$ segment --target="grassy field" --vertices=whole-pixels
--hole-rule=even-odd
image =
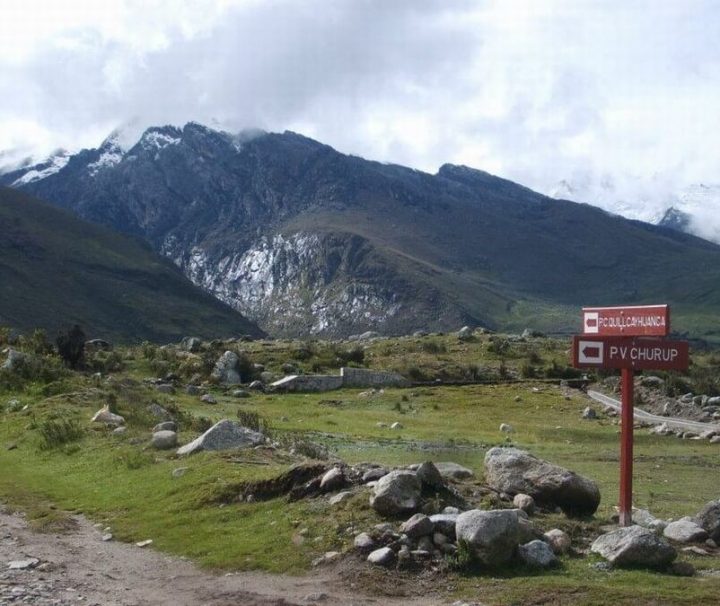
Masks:
[[[244,482],[274,478],[301,459],[287,452],[265,449],[179,458],[172,452],[158,452],[147,448],[154,419],[145,410],[152,401],[181,415],[181,443],[197,436],[204,422],[237,417],[238,410],[260,414],[279,436],[315,441],[349,464],[367,461],[395,465],[432,461],[454,461],[476,470],[475,485],[482,485],[482,460],[489,446],[511,443],[595,479],[601,489],[603,503],[593,519],[577,521],[555,514],[540,514],[535,521],[540,528],[560,527],[570,532],[581,549],[615,511],[618,479],[618,427],[612,418],[584,421],[580,414],[588,402],[580,391],[560,389],[559,381],[545,378],[565,366],[567,343],[539,339],[499,346],[486,335],[466,344],[449,335],[377,341],[365,348],[361,363],[376,368],[413,369],[430,380],[439,373],[460,380],[470,371],[487,383],[455,386],[428,385],[369,394],[359,389],[320,394],[262,394],[239,400],[218,386],[209,386],[219,403],[211,406],[179,390],[173,395],[161,394],[142,380],[172,371],[182,376],[207,373],[207,363],[228,345],[222,344],[194,358],[150,345],[116,352],[111,362],[117,370],[99,376],[56,370],[43,381],[0,382],[0,501],[24,511],[37,528],[56,531],[64,526],[64,511],[82,511],[92,520],[110,526],[117,540],[133,541],[152,538],[156,549],[189,557],[204,566],[220,569],[259,569],[296,574],[307,572],[313,558],[329,549],[350,550],[354,533],[380,521],[363,493],[336,507],[319,498],[290,503],[283,497],[253,504],[226,499]],[[491,604],[711,604],[720,594],[720,558],[682,555],[701,571],[694,579],[643,571],[602,572],[591,567],[593,557],[564,557],[561,569],[541,575],[524,571],[448,573],[449,596],[469,598]],[[655,436],[642,429],[636,433],[635,504],[665,518],[692,515],[707,501],[718,498],[717,470],[720,466],[720,447],[707,443]],[[338,359],[357,349],[357,344],[310,344],[294,342],[239,343],[248,360],[274,373],[290,361],[300,367],[332,370]],[[90,424],[90,416],[105,403],[127,418],[128,431],[120,437]],[[44,443],[42,433],[68,419],[80,433],[65,443]],[[704,371],[713,367],[712,353],[694,364]],[[516,430],[509,437],[499,431],[500,423],[510,423]],[[173,469],[188,468],[182,477],[173,477]],[[107,355],[88,364],[108,363]],[[386,427],[398,420],[401,431]]]

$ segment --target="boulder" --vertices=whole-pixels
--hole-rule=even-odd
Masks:
[[[463,541],[479,561],[486,565],[494,566],[501,565],[509,561],[514,555],[519,543],[519,530],[518,515],[516,510],[492,510],[488,511],[476,510],[470,510],[459,515],[456,524],[456,533],[458,541]]]
[[[462,341],[472,340],[473,336],[473,330],[468,326],[463,326],[456,334],[457,338]]]
[[[370,504],[379,514],[392,516],[415,510],[419,507],[420,501],[421,483],[414,472],[403,470],[398,470],[390,472],[381,478],[373,488],[373,494],[370,499]]]
[[[558,560],[552,548],[546,543],[540,540],[534,540],[518,547],[518,556],[527,566],[540,569],[550,568],[559,564]]]
[[[437,467],[431,462],[424,462],[416,469],[416,474],[422,485],[434,489],[440,489],[444,487],[443,477]]]
[[[202,343],[201,339],[194,337],[184,337],[181,341],[181,348],[188,352],[195,353],[200,351]]]
[[[153,433],[151,444],[152,447],[159,450],[165,450],[173,448],[177,446],[177,435],[174,431],[164,430]]]
[[[110,413],[109,406],[106,405],[98,411],[97,411],[90,421],[94,422],[103,423],[110,425],[122,425],[125,423],[125,419],[121,416],[111,412]]]
[[[384,547],[373,551],[367,556],[367,561],[375,565],[382,566],[391,566],[395,562],[396,556],[392,549],[388,547]]]
[[[474,476],[474,472],[472,470],[453,462],[439,462],[434,464],[443,478],[447,478],[459,480],[470,478]]]
[[[240,366],[240,361],[239,357],[235,352],[229,351],[225,351],[216,362],[212,375],[219,383],[226,385],[232,385],[241,383]]]
[[[548,544],[554,553],[559,554],[564,554],[568,552],[571,546],[571,539],[567,533],[559,529],[552,529],[543,534],[543,538]]]
[[[663,532],[665,537],[674,541],[684,543],[705,541],[708,537],[706,530],[690,518],[682,518],[682,519],[668,523]]]
[[[523,493],[532,496],[537,504],[554,507],[558,506],[568,515],[591,515],[596,511],[600,502],[600,493],[597,485],[591,480],[575,473],[537,458],[521,449],[496,447],[489,450],[484,458],[486,483],[495,490],[513,495]]]
[[[409,538],[414,539],[429,535],[433,532],[434,525],[428,516],[421,513],[417,513],[401,525],[401,532],[407,535]]]
[[[379,480],[388,473],[388,469],[381,467],[372,468],[365,472],[362,477],[362,482],[365,483]]]
[[[263,434],[253,431],[232,421],[226,419],[218,422],[195,440],[178,449],[177,454],[182,455],[191,454],[205,450],[213,451],[248,448],[256,446],[265,442]]]
[[[695,518],[697,522],[708,534],[710,539],[716,542],[720,542],[720,499],[718,500],[708,502],[698,514]]]
[[[678,553],[670,544],[650,530],[636,525],[615,530],[600,536],[592,544],[591,551],[600,555],[614,565],[621,567],[631,567],[635,566],[653,568],[667,567],[676,557]]]

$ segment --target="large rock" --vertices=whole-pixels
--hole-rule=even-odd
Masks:
[[[495,447],[489,450],[485,457],[485,477],[487,484],[495,490],[513,495],[523,493],[532,496],[539,505],[558,506],[568,515],[591,515],[596,511],[600,502],[600,493],[597,485],[591,480],[568,470],[537,458],[529,453],[520,449]]]
[[[241,383],[240,366],[240,361],[238,355],[231,351],[226,351],[216,362],[212,375],[219,383],[227,385],[232,385]]]
[[[552,529],[544,533],[543,538],[548,544],[554,553],[559,554],[567,553],[570,549],[571,545],[571,540],[568,534],[560,529]]]
[[[484,564],[492,566],[501,565],[509,561],[514,555],[519,543],[520,533],[517,510],[492,510],[488,511],[476,510],[470,510],[459,515],[456,524],[456,533],[458,542],[463,541],[478,560]]]
[[[621,567],[632,567],[637,566],[653,568],[658,568],[667,566],[676,558],[677,554],[676,550],[662,538],[657,536],[654,532],[641,526],[634,525],[615,530],[600,536],[592,544],[591,551],[600,555],[614,565]]]
[[[705,529],[711,539],[717,543],[720,542],[720,498],[719,500],[711,501],[705,505],[701,511],[696,516],[697,523]]]
[[[401,532],[405,534],[410,538],[417,538],[429,535],[433,532],[434,525],[429,517],[421,513],[415,514],[401,526]]]
[[[442,533],[450,538],[454,538],[456,535],[456,525],[459,514],[457,513],[441,513],[430,516],[430,519],[433,524],[435,530]]]
[[[12,372],[19,370],[27,360],[27,355],[11,348],[9,348],[7,352],[7,357],[5,361],[1,368]]]
[[[214,425],[203,434],[193,441],[178,449],[177,454],[182,455],[191,454],[205,450],[213,451],[235,449],[249,448],[263,443],[265,438],[262,434],[251,430],[232,421],[225,419]]]
[[[704,541],[708,538],[708,534],[705,529],[690,518],[684,518],[670,523],[664,529],[663,533],[665,537],[674,541],[684,543]]]
[[[370,553],[367,558],[367,561],[375,565],[382,566],[391,566],[395,562],[396,556],[392,549],[388,547],[383,547]]]
[[[423,486],[435,489],[440,489],[444,487],[444,482],[441,473],[433,463],[428,461],[421,464],[416,470],[416,474]]]
[[[370,504],[380,515],[395,515],[416,510],[420,503],[421,483],[414,472],[403,470],[392,471],[381,478],[374,487],[373,494],[370,499]]]

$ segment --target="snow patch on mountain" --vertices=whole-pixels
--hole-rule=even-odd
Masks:
[[[15,187],[35,182],[48,177],[58,172],[67,165],[72,155],[65,150],[59,150],[44,162],[36,165],[29,169],[20,177],[13,182],[11,186]]]

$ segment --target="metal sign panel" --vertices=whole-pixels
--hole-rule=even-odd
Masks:
[[[573,366],[581,368],[631,369],[638,370],[687,370],[689,363],[689,345],[687,341],[681,341],[658,339],[619,337],[603,337],[582,335],[573,337]]]
[[[612,336],[668,336],[670,327],[669,305],[648,305],[646,306],[603,307],[586,307],[582,309],[583,319],[583,335]]]

